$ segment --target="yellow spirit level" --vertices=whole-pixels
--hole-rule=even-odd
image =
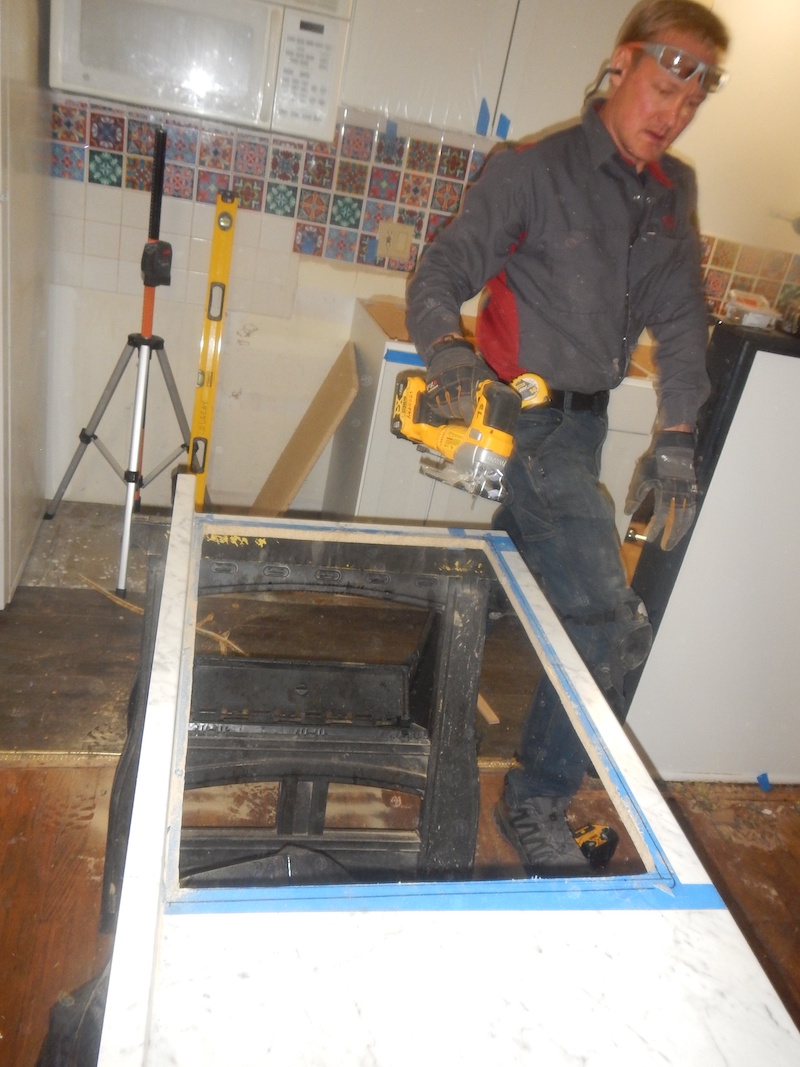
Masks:
[[[202,510],[206,501],[206,477],[209,458],[209,447],[213,421],[219,362],[238,201],[233,192],[225,191],[217,195],[210,261],[206,305],[189,448],[189,472],[196,474],[195,495],[195,507]]]

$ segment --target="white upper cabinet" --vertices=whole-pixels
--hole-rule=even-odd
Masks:
[[[356,0],[351,30],[341,102],[346,106],[376,111],[393,120],[402,120],[470,133],[492,133],[495,112],[512,35],[518,0]]]
[[[579,115],[585,89],[593,83],[612,53],[615,37],[634,0],[356,0],[342,94],[342,104],[381,113],[387,118],[494,137],[518,139]]]
[[[593,85],[610,60],[616,36],[633,5],[633,0],[520,0],[519,7],[497,110],[499,121],[509,139],[519,139],[542,132],[581,115],[585,91]]]

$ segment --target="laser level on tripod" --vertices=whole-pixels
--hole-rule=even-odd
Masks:
[[[160,222],[166,147],[166,132],[159,127],[155,135],[148,238],[142,255],[141,270],[144,289],[141,330],[128,336],[127,343],[89,421],[79,434],[79,445],[53,498],[46,508],[44,518],[51,520],[89,444],[94,444],[126,486],[125,504],[116,594],[125,598],[133,511],[140,506],[141,490],[178,458],[188,451],[190,432],[165,349],[163,338],[153,335],[153,318],[156,287],[170,284],[172,249],[168,243],[160,240]],[[180,445],[146,476],[142,475],[145,415],[150,361],[153,354],[157,357],[181,434]],[[127,466],[124,470],[95,432],[134,353],[137,357],[137,371],[130,443]]]

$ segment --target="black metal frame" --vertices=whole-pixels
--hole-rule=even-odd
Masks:
[[[502,609],[504,597],[483,552],[469,549],[280,538],[221,542],[212,537],[203,541],[197,595],[291,592],[342,594],[403,603],[425,609],[419,645],[404,665],[196,655],[193,663],[192,704],[185,763],[185,789],[243,782],[280,782],[276,826],[261,828],[182,828],[179,874],[184,887],[391,880],[464,879],[472,876],[479,810],[475,711],[489,609]],[[149,588],[140,674],[132,694],[129,738],[115,785],[108,844],[103,910],[107,925],[113,923],[127,839],[161,589],[157,572]],[[325,827],[325,804],[331,783],[352,783],[408,792],[421,798],[417,830],[332,830]]]

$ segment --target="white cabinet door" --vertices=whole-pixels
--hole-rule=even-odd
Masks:
[[[489,131],[499,94],[514,23],[518,0],[358,0],[354,11],[342,95],[342,104],[379,112],[392,120],[402,120],[471,133]],[[481,113],[487,116],[488,128],[481,130]]]
[[[496,125],[512,139],[520,139],[576,117],[581,113],[585,90],[592,85],[611,57],[616,36],[632,5],[631,0],[605,0],[601,3],[591,3],[586,0],[521,0],[500,97]]]

